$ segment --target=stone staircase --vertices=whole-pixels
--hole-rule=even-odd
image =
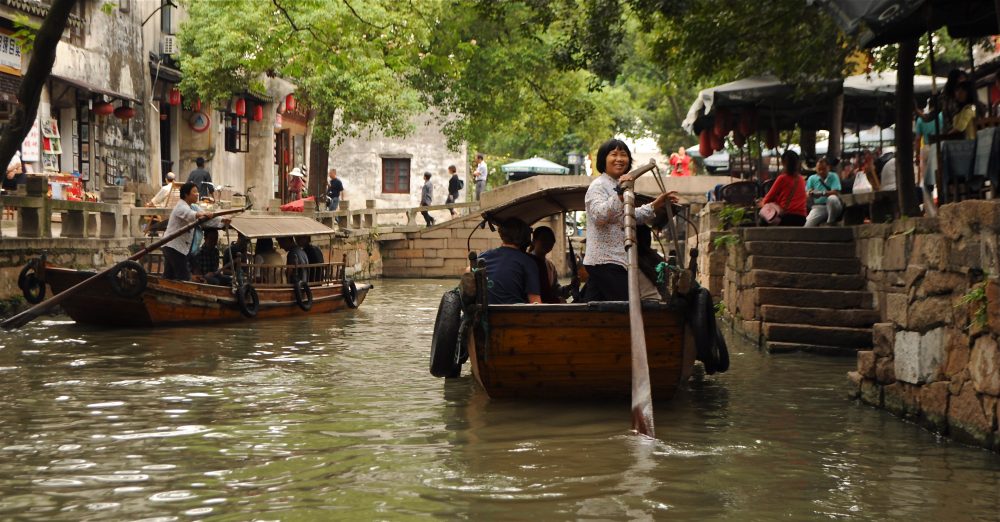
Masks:
[[[777,228],[745,229],[745,247],[748,255],[747,264],[756,293],[762,322],[761,331],[763,345],[772,353],[799,351],[840,354],[872,349],[872,325],[879,320],[879,312],[873,308],[873,295],[866,290],[860,262],[856,254],[852,228]]]

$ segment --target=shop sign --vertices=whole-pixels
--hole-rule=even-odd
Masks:
[[[0,33],[0,71],[19,76],[21,75],[21,50],[17,41],[9,34]]]
[[[36,118],[33,123],[31,129],[22,143],[21,152],[22,150],[22,161],[27,162],[36,162],[40,160],[41,138],[40,128],[38,119]]]
[[[189,120],[189,125],[194,132],[205,132],[209,127],[211,122],[209,116],[203,112],[197,111],[193,112]]]

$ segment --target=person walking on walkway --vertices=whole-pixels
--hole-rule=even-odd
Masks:
[[[189,174],[187,182],[195,183],[201,196],[211,196],[214,192],[214,185],[212,185],[212,178],[210,173],[205,168],[205,160],[202,156],[195,159],[196,169],[192,170]]]
[[[422,187],[420,205],[422,207],[431,205],[433,197],[432,195],[433,191],[433,186],[431,180],[432,176],[430,172],[425,172],[423,176],[425,182]],[[421,212],[425,220],[427,227],[433,226],[435,221],[426,209]]]
[[[480,201],[481,194],[485,189],[488,176],[488,169],[483,154],[477,154],[477,162],[475,180],[476,191],[475,196],[477,202]]]
[[[337,172],[335,168],[331,168],[329,171],[327,194],[327,211],[334,211],[338,210],[340,199],[344,189],[343,183],[337,177]]]
[[[448,196],[446,200],[446,204],[452,204],[459,200],[459,192],[463,187],[464,183],[458,178],[456,166],[452,165],[448,167],[449,174],[451,174],[448,185]],[[452,217],[458,215],[454,208],[449,208],[449,211]]]

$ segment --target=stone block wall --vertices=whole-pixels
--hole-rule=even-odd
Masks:
[[[1000,432],[998,428],[1000,389],[1000,282],[1000,257],[997,246],[1000,235],[1000,201],[968,201],[941,207],[938,218],[905,219],[892,223],[857,227],[857,247],[869,288],[873,293],[883,321],[873,328],[873,350],[858,352],[857,370],[849,373],[850,393],[864,402],[882,408],[953,438],[1000,451]]]
[[[697,212],[699,227],[696,239],[699,250],[699,259],[697,280],[701,286],[708,288],[715,302],[722,301],[728,252],[726,247],[716,247],[714,243],[717,238],[724,235],[736,233],[731,231],[720,231],[720,223],[719,214],[725,204],[718,202],[709,202]]]
[[[454,277],[459,275],[469,266],[467,244],[469,236],[482,219],[479,215],[472,215],[453,222],[449,226],[423,232],[411,233],[400,239],[383,241],[382,246],[383,263],[382,267],[383,275],[387,277]],[[498,235],[488,229],[475,231],[469,244],[473,250],[480,252],[500,246],[501,242]]]
[[[756,345],[760,345],[762,324],[762,319],[756,287],[757,285],[747,261],[750,254],[747,250],[743,239],[742,230],[735,230],[732,232],[739,237],[739,241],[732,243],[725,248],[725,260],[722,299],[726,312],[726,316],[733,322],[734,331],[741,334]]]

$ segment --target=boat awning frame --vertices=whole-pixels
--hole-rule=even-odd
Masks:
[[[105,95],[114,98],[129,101],[135,104],[140,104],[138,98],[106,89],[81,80],[66,77],[51,73],[50,78],[70,85],[77,88],[91,93]]]
[[[312,218],[304,216],[244,215],[233,217],[230,226],[241,234],[251,239],[321,235],[330,236],[337,232]]]
[[[585,197],[589,186],[574,186],[572,187],[559,187],[544,189],[534,193],[514,199],[508,202],[483,211],[482,216],[484,220],[496,224],[506,219],[516,217],[521,219],[529,225],[551,215],[568,211],[585,211]],[[636,203],[639,205],[652,202],[655,197],[636,193]]]

